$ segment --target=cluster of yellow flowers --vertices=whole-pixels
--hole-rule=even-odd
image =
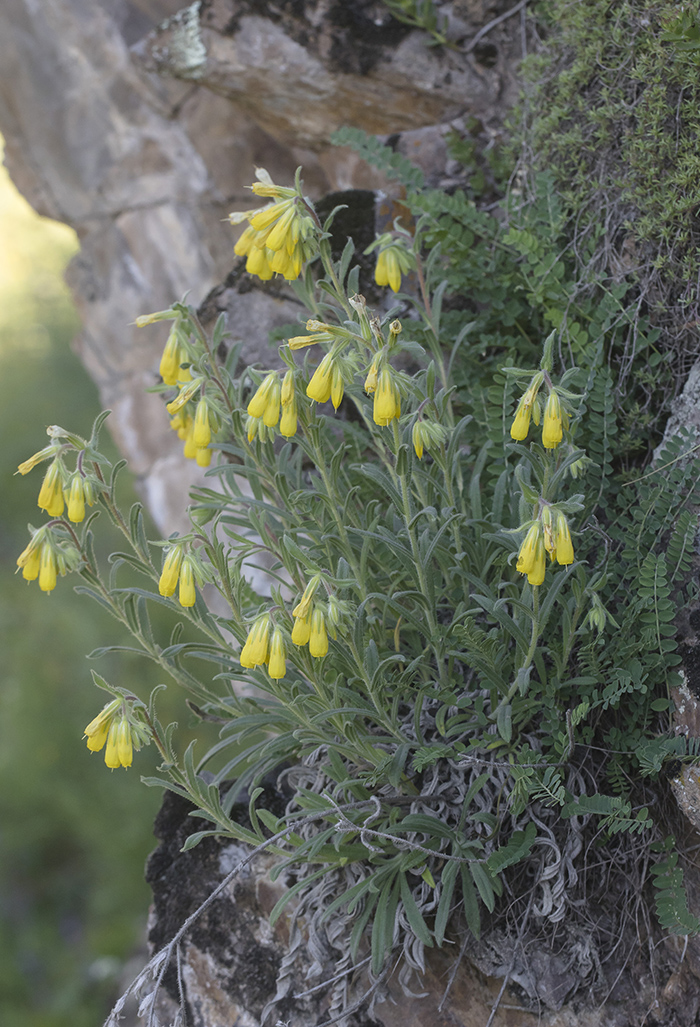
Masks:
[[[299,277],[304,264],[318,253],[318,237],[320,226],[313,210],[302,194],[298,177],[296,188],[281,187],[274,184],[267,171],[259,167],[256,171],[257,182],[250,187],[255,195],[274,199],[270,205],[252,211],[231,213],[228,218],[233,225],[248,221],[248,225],[234,247],[236,255],[247,257],[246,270],[264,280],[270,280],[274,274],[282,274],[286,280],[294,280]]]
[[[136,317],[135,323],[138,328],[163,320],[172,320],[173,323],[160,360],[159,372],[165,386],[178,386],[178,395],[165,405],[170,417],[170,426],[184,443],[183,454],[186,458],[195,460],[200,467],[208,467],[213,456],[209,446],[213,436],[220,428],[219,406],[206,395],[206,382],[202,376],[193,377],[192,371],[195,359],[200,355],[197,345],[189,337],[184,327],[183,314],[170,309]]]
[[[80,558],[78,551],[72,541],[58,539],[50,526],[46,525],[34,532],[29,543],[17,559],[16,564],[22,571],[23,578],[28,581],[38,580],[39,588],[47,593],[53,591],[56,585],[58,575],[64,576],[67,572],[76,569]]]
[[[247,436],[250,443],[258,435],[262,436],[261,427],[273,428],[279,423],[279,432],[286,437],[291,437],[296,434],[298,421],[297,412],[297,402],[295,389],[294,372],[290,369],[286,373],[281,384],[278,371],[269,372],[263,380],[248,404],[247,409],[248,418],[247,427]]]
[[[172,544],[165,558],[159,582],[159,594],[165,597],[172,597],[178,589],[178,599],[181,606],[190,607],[196,603],[196,584],[201,584],[201,568],[195,556],[188,548],[187,543],[179,542]]]
[[[38,494],[37,505],[53,519],[61,518],[65,510],[70,521],[77,524],[85,519],[85,505],[94,505],[98,481],[83,469],[83,450],[79,451],[76,470],[72,474],[66,470],[61,454],[64,449],[70,448],[69,444],[55,442],[34,454],[18,466],[18,473],[25,475],[40,463],[54,457],[45,474]],[[50,592],[55,588],[58,575],[62,576],[77,567],[79,560],[78,550],[70,539],[59,539],[51,524],[33,531],[30,542],[17,559],[16,564],[22,571],[23,578],[28,581],[38,580],[41,591]],[[61,435],[61,430],[53,426],[48,432],[56,437]]]
[[[404,232],[387,233],[380,235],[364,252],[368,254],[377,249],[377,260],[375,270],[375,280],[376,284],[383,287],[388,285],[394,293],[398,292],[401,286],[402,276],[415,269],[416,264],[415,257],[410,248],[412,239]]]
[[[556,388],[550,385],[542,417],[542,404],[538,394],[545,378],[544,373],[540,371],[534,377],[528,388],[519,401],[510,434],[514,440],[523,441],[528,435],[532,417],[538,426],[542,418],[542,445],[548,449],[556,448],[562,440],[564,423],[567,416],[563,410],[560,397]]]
[[[105,763],[111,770],[122,766],[126,768],[132,766],[134,748],[139,749],[150,740],[150,731],[133,708],[123,699],[114,699],[88,724],[84,731],[88,749],[94,752],[100,751],[106,744],[105,755]]]
[[[268,672],[273,679],[278,679],[284,677],[286,670],[286,654],[283,634],[279,626],[272,627],[270,613],[265,613],[257,618],[250,629],[245,643],[239,655],[240,665],[246,668],[267,664]]]
[[[38,496],[37,505],[52,518],[60,518],[65,511],[67,499],[67,514],[70,521],[78,523],[84,520],[86,503],[91,507],[95,502],[96,480],[82,469],[80,455],[77,470],[72,474],[66,471],[60,455],[56,455],[63,446],[54,444],[43,449],[18,466],[18,473],[23,475],[29,473],[37,464],[50,457],[55,456],[46,472]]]
[[[177,431],[180,439],[184,440],[183,455],[187,458],[196,460],[198,466],[208,467],[212,457],[212,450],[208,447],[214,434],[219,429],[219,418],[217,412],[203,390],[203,378],[199,377],[184,384],[177,397],[166,405],[166,409],[171,416],[171,428]],[[188,410],[199,389],[200,394],[194,410],[194,415]]]
[[[314,575],[307,585],[301,599],[292,612],[294,623],[290,638],[293,644],[300,647],[308,644],[310,656],[320,659],[328,653],[329,644],[326,622],[327,616],[333,635],[341,615],[340,604],[332,596],[329,600],[327,614],[322,604],[313,600],[321,579],[320,575]],[[239,656],[240,665],[248,669],[266,664],[270,678],[279,679],[286,675],[286,653],[285,638],[281,628],[273,623],[270,613],[263,613],[253,622]]]
[[[568,523],[564,513],[545,504],[538,519],[531,524],[519,551],[516,568],[520,573],[527,574],[530,585],[541,585],[545,579],[546,557],[548,553],[551,562],[555,560],[561,565],[568,565],[574,562],[574,552]]]
[[[574,562],[574,552],[567,518],[562,510],[540,498],[537,519],[531,522],[518,554],[516,569],[521,573],[526,574],[531,585],[541,585],[544,580],[548,553],[551,562],[557,561],[559,565],[568,565]],[[542,444],[545,449],[553,450],[562,442],[564,425],[568,420],[568,415],[563,409],[559,391],[552,385],[547,372],[540,370],[533,377],[527,389],[519,401],[510,433],[512,438],[518,441],[526,440],[532,418],[537,426],[542,421]],[[550,391],[543,409],[538,393],[545,380]]]

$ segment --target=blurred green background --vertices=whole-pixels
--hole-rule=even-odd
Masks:
[[[143,880],[143,863],[154,846],[152,823],[162,794],[141,784],[140,775],[153,773],[157,761],[153,747],[140,751],[129,770],[108,771],[100,754],[89,754],[82,737],[83,729],[107,699],[91,682],[90,665],[113,684],[137,689],[143,698],[160,678],[147,661],[107,656],[92,664],[84,656],[96,646],[127,641],[119,625],[87,598],[73,594],[76,576],[62,578],[49,596],[14,573],[16,557],[28,542],[27,523],[42,524],[46,517],[35,505],[43,470],[39,467],[25,477],[13,476],[18,463],[47,444],[45,426],[56,423],[86,436],[99,409],[96,391],[69,345],[80,326],[61,273],[78,245],[71,230],[38,217],[15,190],[4,168],[0,168],[0,353],[2,369],[2,400],[0,404],[0,650],[3,659],[0,680],[0,1025],[8,1027],[96,1027],[118,993],[124,960],[144,947],[149,891]],[[100,545],[104,554],[115,539],[100,530]],[[120,497],[128,504],[130,486],[124,475]]]

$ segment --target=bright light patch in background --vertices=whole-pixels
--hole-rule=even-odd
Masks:
[[[76,233],[67,226],[38,215],[16,189],[5,166],[0,164],[0,350],[6,352],[11,349],[39,351],[47,349],[49,337],[43,322],[46,308],[71,307],[72,301],[63,277],[66,266],[79,247]],[[4,144],[0,136],[0,161],[4,153]]]

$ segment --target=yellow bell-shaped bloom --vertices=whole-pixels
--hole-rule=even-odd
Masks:
[[[184,550],[182,545],[175,544],[169,550],[165,558],[161,575],[159,581],[159,591],[161,596],[168,597],[173,596],[176,590],[183,560]]]
[[[521,441],[526,440],[529,430],[532,412],[532,404],[525,401],[527,394],[520,399],[510,431],[511,437],[517,441]]]
[[[115,714],[121,703],[120,699],[115,699],[104,707],[102,711],[88,724],[83,733],[87,738],[87,746],[90,751],[100,751],[107,740],[108,733]]]
[[[39,574],[39,587],[42,591],[51,592],[55,587],[57,579],[57,561],[56,554],[53,547],[48,541],[43,541],[41,548]]]
[[[331,353],[327,353],[323,358],[321,362],[316,369],[307,387],[306,392],[308,397],[320,403],[324,403],[331,397],[332,389],[333,374],[334,368]]]
[[[555,544],[556,548],[556,556],[557,562],[561,565],[568,565],[574,562],[574,552],[568,523],[565,515],[560,510],[556,516]]]
[[[41,559],[41,552],[40,547],[35,547],[29,554],[22,566],[22,575],[25,580],[30,581],[36,580],[40,573]]]
[[[311,630],[311,616],[310,612],[307,616],[295,618],[291,638],[293,643],[298,646],[302,646],[308,643]]]
[[[391,247],[383,250],[378,255],[375,273],[375,281],[378,285],[383,286],[389,285],[392,290],[396,293],[400,289],[401,283],[401,269],[395,248]]]
[[[298,618],[304,618],[310,615],[312,605],[312,601],[321,579],[319,574],[315,574],[308,582],[299,602],[294,608],[292,612],[293,617]]]
[[[250,417],[256,418],[262,418],[264,414],[269,401],[270,395],[276,383],[279,385],[278,373],[274,370],[265,377],[249,402],[247,408],[247,412]]]
[[[280,433],[286,437],[290,437],[296,434],[298,421],[297,420],[297,406],[294,377],[294,372],[290,369],[286,373],[281,386],[280,396],[281,408],[281,415],[279,427]]]
[[[181,375],[181,365],[186,355],[183,348],[177,322],[171,330],[164,348],[159,367],[160,376],[165,384],[171,386],[176,384]]]
[[[83,521],[85,516],[85,495],[83,485],[83,479],[80,473],[76,473],[71,480],[67,511],[69,519],[74,523],[79,523]]]
[[[552,389],[549,394],[544,412],[542,436],[542,443],[544,447],[549,449],[556,448],[562,440],[563,430],[561,404],[556,390]]]
[[[23,462],[18,466],[17,472],[24,476],[36,466],[56,453],[58,446],[55,444],[51,444],[33,455],[27,460]]]
[[[342,400],[344,392],[344,381],[339,367],[336,364],[333,368],[331,386],[331,400],[335,409],[337,410]]]
[[[373,359],[368,369],[364,384],[364,388],[367,393],[371,394],[375,392],[377,385],[379,365],[379,354],[376,354]]]
[[[285,650],[284,641],[281,629],[279,627],[275,627],[272,633],[269,655],[268,666],[268,672],[273,679],[279,679],[285,676],[286,670]]]
[[[312,657],[319,658],[325,656],[328,651],[328,638],[326,628],[324,615],[320,607],[315,606],[311,617],[309,641],[309,651]]]
[[[193,430],[193,441],[196,447],[200,448],[204,448],[208,446],[212,437],[212,432],[210,418],[210,410],[209,403],[203,395],[198,401],[195,412]]]
[[[263,614],[253,623],[239,657],[240,662],[243,667],[249,668],[266,663],[268,659],[269,652],[270,618],[269,614]]]
[[[196,601],[196,593],[194,569],[194,565],[191,556],[184,555],[180,569],[178,598],[180,605],[184,607],[190,607],[194,605]]]
[[[58,460],[54,460],[48,469],[42,483],[37,502],[39,508],[44,509],[51,518],[60,517],[65,507],[63,492],[62,469]]]
[[[516,569],[521,573],[529,575],[535,567],[539,545],[542,541],[542,527],[539,520],[531,525],[523,542],[520,548],[516,565]],[[543,553],[545,547],[542,545]]]
[[[401,412],[400,397],[394,381],[392,372],[389,366],[385,365],[379,373],[374,397],[373,418],[376,424],[386,426],[394,419],[399,417]]]

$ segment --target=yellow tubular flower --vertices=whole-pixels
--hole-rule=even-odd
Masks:
[[[370,394],[374,393],[377,386],[377,382],[379,362],[379,354],[376,354],[371,363],[365,380],[364,387],[365,391]]]
[[[249,415],[247,419],[246,429],[248,442],[252,443],[255,438],[258,434],[261,422],[261,418],[256,418]]]
[[[54,550],[50,543],[46,541],[42,543],[41,549],[39,575],[39,587],[42,591],[51,592],[55,587],[57,579],[57,562]]]
[[[263,280],[270,280],[273,275],[273,271],[268,256],[273,256],[272,251],[267,251],[264,246],[254,246],[250,251],[246,263],[246,271],[259,277]]]
[[[194,440],[194,420],[190,417],[187,421],[184,438],[185,444],[183,448],[183,455],[188,459],[196,459],[199,447],[198,449]]]
[[[538,543],[541,538],[541,523],[538,521],[531,525],[523,542],[520,548],[516,565],[517,571],[524,574],[530,574],[535,565],[537,548]]]
[[[286,670],[285,650],[282,632],[279,627],[275,627],[272,633],[268,665],[268,671],[272,679],[279,679],[285,676]]]
[[[118,723],[117,730],[117,754],[120,765],[126,768],[132,766],[133,756],[133,747],[131,733],[131,726],[125,717]]]
[[[272,371],[265,377],[248,404],[247,408],[247,412],[250,417],[258,418],[262,418],[266,408],[271,391],[278,380],[278,375],[276,371]]]
[[[568,565],[574,562],[574,552],[568,523],[565,515],[559,511],[556,516],[556,554],[557,562],[561,565]]]
[[[527,437],[529,430],[533,409],[542,380],[542,375],[537,375],[519,401],[512,426],[510,432],[512,438],[517,441],[524,441]],[[536,423],[539,423],[539,419],[536,415]]]
[[[203,446],[202,448],[197,448],[195,455],[195,459],[198,466],[204,468],[208,467],[210,465],[212,457],[212,450]]]
[[[64,502],[61,467],[57,459],[48,468],[42,483],[37,502],[39,508],[44,509],[50,517],[60,517],[64,509]]]
[[[310,615],[312,600],[320,582],[320,575],[316,574],[309,581],[298,604],[295,607],[292,612],[293,617],[298,618],[305,618]]]
[[[561,405],[557,392],[553,389],[550,393],[545,408],[544,413],[542,437],[542,443],[545,448],[553,449],[561,442],[563,433]]]
[[[298,424],[296,399],[294,397],[291,402],[283,406],[279,427],[280,434],[286,437],[291,437],[296,434]]]
[[[177,325],[174,325],[171,330],[166,343],[161,359],[159,367],[159,372],[162,379],[165,384],[170,386],[175,385],[180,375],[180,365],[184,357]]]
[[[298,646],[303,646],[309,641],[311,628],[311,616],[309,614],[303,617],[296,617],[291,636],[292,642]]]
[[[239,658],[241,665],[248,668],[263,664],[268,661],[269,650],[270,618],[269,614],[264,614],[255,621],[250,630],[245,644],[242,649]]]
[[[40,547],[35,547],[29,554],[26,560],[21,564],[22,568],[22,575],[25,580],[30,581],[36,580],[40,573],[41,559]],[[19,558],[17,562],[19,563]]]
[[[392,377],[392,373],[389,367],[385,365],[379,373],[374,399],[373,418],[376,424],[386,426],[395,418],[400,417],[400,398]]]
[[[85,499],[82,476],[77,472],[73,477],[71,481],[68,504],[68,517],[72,522],[77,523],[82,522],[85,516]]]
[[[395,248],[389,246],[389,248],[381,250],[378,256],[375,272],[375,281],[377,285],[382,286],[389,285],[392,290],[396,293],[399,289],[401,284],[401,270],[397,254]]]
[[[83,733],[87,738],[87,745],[88,749],[95,752],[101,750],[107,739],[109,729],[115,713],[119,706],[121,701],[119,699],[115,699],[105,706],[101,712],[88,724]]]
[[[28,544],[17,559],[16,563],[18,568],[24,568],[28,563],[34,559],[35,555],[39,553],[45,532],[44,529],[38,529],[32,536]]]
[[[533,566],[531,570],[528,574],[528,582],[533,586],[542,584],[545,578],[546,560],[546,553],[543,538],[540,536],[535,548]]]
[[[34,454],[27,460],[21,463],[16,471],[22,475],[26,475],[37,465],[55,454],[57,450],[57,446],[52,444]]]
[[[196,592],[193,563],[191,558],[188,554],[183,559],[180,571],[178,598],[181,606],[186,607],[190,607],[194,605],[196,601]]]
[[[248,226],[244,231],[234,246],[234,253],[239,256],[248,255],[251,251],[259,237],[258,234],[252,227]]]
[[[177,397],[166,405],[167,412],[172,416],[179,412],[192,399],[202,383],[202,378],[199,377],[186,383],[181,389]]]
[[[337,410],[342,400],[344,392],[344,383],[340,369],[337,365],[333,367],[331,386],[331,398],[334,408]]]
[[[284,242],[289,223],[289,212],[294,215],[295,199],[286,199],[271,204],[252,213],[248,220],[251,227],[257,232],[271,231],[276,222],[283,218],[283,214],[287,218],[285,230],[275,238],[276,246],[269,245],[273,249],[281,249]]]
[[[294,246],[294,242],[292,242],[292,230],[295,217],[295,206],[294,201],[285,201],[290,204],[287,209],[278,217],[276,222],[265,239],[265,245],[270,249],[275,251],[286,250],[289,255],[290,253],[289,245]]]
[[[281,404],[283,407],[293,402],[295,398],[295,390],[294,373],[291,369],[286,372],[282,383],[280,397]]]
[[[325,656],[328,651],[328,640],[323,612],[317,605],[313,611],[311,618],[309,642],[309,651],[312,657],[319,658]]]
[[[109,728],[105,753],[105,763],[109,769],[115,769],[121,766],[121,761],[119,757],[118,746],[118,723],[114,719]]]
[[[276,375],[274,380],[268,391],[266,404],[262,416],[264,424],[268,427],[273,427],[278,423],[280,412],[280,405],[281,389],[279,379]]]
[[[511,437],[517,441],[522,441],[526,439],[529,431],[533,404],[526,402],[527,392],[520,400],[518,405],[513,423],[510,430]]]
[[[193,440],[195,445],[199,448],[203,448],[209,445],[212,435],[209,412],[209,405],[205,397],[201,397],[198,402],[195,412],[193,432]]]
[[[162,596],[169,597],[175,594],[181,569],[184,553],[183,546],[175,544],[171,547],[165,558],[161,575],[159,581],[159,591]]]
[[[323,358],[321,362],[316,369],[307,387],[306,392],[308,397],[320,403],[326,402],[331,396],[332,389],[333,365],[331,353],[327,353]]]

